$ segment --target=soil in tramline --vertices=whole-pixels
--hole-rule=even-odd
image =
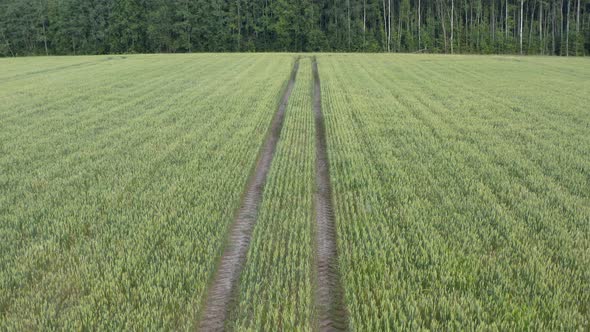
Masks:
[[[272,120],[269,132],[263,145],[256,165],[243,195],[241,206],[237,212],[234,223],[231,228],[227,246],[221,258],[205,304],[199,327],[199,331],[222,331],[234,296],[234,291],[239,280],[239,276],[245,261],[253,229],[255,224],[267,177],[280,135],[283,124],[286,107],[294,86],[300,61],[296,60],[288,83],[277,112]]]

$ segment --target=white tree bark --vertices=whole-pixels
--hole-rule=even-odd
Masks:
[[[420,0],[418,0],[418,50],[420,50],[421,46],[421,4]]]
[[[540,50],[541,54],[544,54],[543,39],[542,19],[542,15],[543,11],[542,6],[542,1],[540,0],[539,3],[539,38]]]
[[[578,0],[578,14],[576,18],[576,34],[579,34],[580,32],[580,0]]]
[[[520,53],[522,56],[523,52],[523,6],[524,0],[521,0],[520,17],[520,26],[519,30],[520,40]]]
[[[567,12],[566,35],[566,56],[569,56],[569,39],[570,21],[570,14],[571,0],[568,0],[567,5]]]
[[[391,0],[388,0],[388,30],[388,52],[391,52],[390,43],[391,45]]]
[[[363,51],[366,46],[366,0],[363,0]]]
[[[387,30],[387,17],[386,4],[385,0],[383,0],[383,22],[384,28],[383,32],[385,36],[385,44],[387,45],[386,48],[387,52],[389,49],[389,42]]]
[[[351,21],[350,4],[350,0],[347,0],[347,6],[348,24],[348,49],[350,52],[351,46]]]
[[[453,54],[453,28],[455,8],[455,0],[451,0],[451,54]]]

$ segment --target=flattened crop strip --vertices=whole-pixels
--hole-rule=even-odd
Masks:
[[[326,132],[321,104],[321,88],[317,62],[314,57],[313,62],[314,92],[313,103],[316,131],[316,188],[315,203],[317,249],[316,266],[317,272],[316,295],[316,301],[318,309],[319,327],[321,331],[347,330],[346,312],[344,304],[343,295],[338,269],[336,233],[332,203],[332,198],[327,151]]]
[[[245,189],[240,207],[236,213],[235,220],[230,231],[228,242],[220,261],[213,281],[210,287],[199,325],[199,331],[219,331],[223,330],[236,287],[247,253],[252,233],[257,217],[258,211],[267,177],[280,135],[284,119],[284,116],[288,101],[293,89],[300,61],[296,59],[289,82],[283,95],[277,112],[273,118],[268,134],[262,147],[255,168]]]

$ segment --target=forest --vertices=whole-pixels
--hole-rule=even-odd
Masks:
[[[590,0],[584,0],[9,0],[0,0],[0,56],[104,54],[133,53],[240,52],[306,52],[397,52],[560,55],[565,56],[590,54]]]

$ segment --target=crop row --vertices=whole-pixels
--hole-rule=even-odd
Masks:
[[[313,195],[315,186],[314,175],[315,148],[314,123],[311,100],[311,64],[309,58],[302,58],[300,62],[297,78],[285,115],[285,120],[265,188],[264,194],[242,276],[240,281],[236,307],[229,325],[238,330],[270,331],[275,330],[312,330],[314,313],[312,292],[313,264]]]
[[[83,329],[88,327],[107,330],[166,329],[187,329],[194,325],[206,290],[249,173],[274,112],[289,69],[287,56],[200,55],[163,57],[145,55],[122,58],[90,57],[84,65],[70,66],[71,58],[49,59],[44,70],[30,70],[17,75],[6,72],[0,81],[0,191],[0,326],[9,329]],[[0,64],[10,67],[10,59]]]
[[[339,269],[350,330],[366,331],[435,329],[449,330],[585,330],[590,326],[590,157],[589,70],[584,59],[407,55],[318,55],[337,233]],[[5,59],[0,64],[0,329],[194,330],[231,224],[290,71],[291,55],[204,55],[198,54]],[[317,253],[314,208],[316,157],[311,61],[303,57],[265,187],[246,258],[229,312],[228,330],[316,330],[318,316],[314,295]]]
[[[581,329],[588,328],[590,244],[589,168],[590,138],[587,134],[588,115],[583,106],[590,100],[583,92],[589,88],[582,75],[570,76],[564,72],[543,73],[540,59],[497,62],[492,58],[465,57],[456,63],[443,57],[376,56],[369,62],[354,56],[320,57],[320,65],[339,241],[340,263],[351,327],[356,330],[417,329]],[[563,64],[564,70],[573,64]]]

